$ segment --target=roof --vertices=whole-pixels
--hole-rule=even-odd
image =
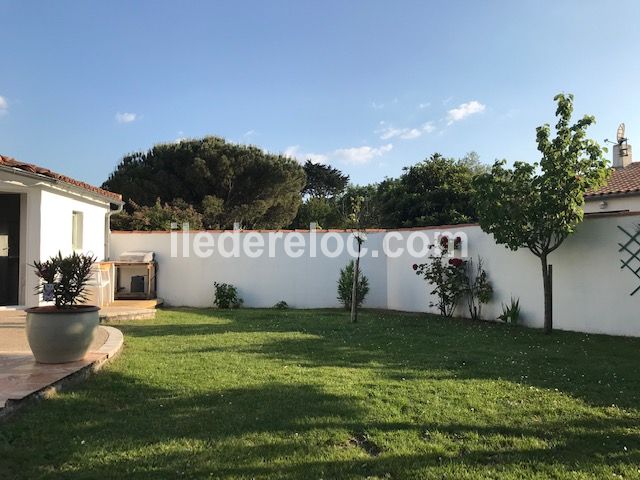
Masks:
[[[590,191],[585,194],[586,197],[597,197],[630,193],[636,192],[640,192],[640,162],[633,162],[623,168],[618,168],[614,169],[606,185],[598,189]]]
[[[38,175],[41,175],[57,181],[60,181],[87,191],[96,194],[106,197],[116,202],[122,202],[122,196],[120,195],[72,178],[66,176],[36,165],[22,162],[10,157],[0,155],[0,167],[7,167]]]

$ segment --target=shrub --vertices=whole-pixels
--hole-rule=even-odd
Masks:
[[[271,308],[278,309],[288,309],[289,307],[286,301],[282,300],[278,302]]]
[[[214,282],[215,294],[214,301],[214,305],[221,309],[238,308],[242,305],[243,299],[239,297],[237,288],[230,284]]]
[[[345,309],[351,310],[352,292],[354,269],[354,262],[352,259],[340,272],[338,283],[338,292],[337,299],[344,305]],[[360,270],[357,284],[356,299],[356,307],[360,307],[369,291],[368,279]]]
[[[88,297],[86,288],[92,275],[92,267],[96,260],[94,256],[75,253],[63,258],[60,251],[57,256],[52,257],[44,262],[34,261],[35,275],[42,280],[36,288],[36,294],[43,294],[46,288],[52,295],[56,308],[70,308],[78,303],[85,303]],[[48,283],[51,287],[45,287]]]
[[[520,311],[519,298],[515,300],[512,296],[509,305],[502,304],[503,313],[497,318],[506,323],[515,324],[519,323],[520,317]]]
[[[481,319],[481,313],[482,305],[487,303],[491,300],[493,293],[493,289],[491,284],[488,279],[487,273],[483,267],[483,261],[481,257],[478,257],[477,264],[474,269],[474,264],[472,260],[466,261],[466,278],[467,282],[465,290],[465,294],[471,318],[475,320]]]
[[[413,268],[417,275],[423,276],[426,281],[435,287],[429,292],[437,297],[437,301],[431,301],[429,305],[438,308],[442,316],[451,317],[458,302],[465,292],[467,284],[467,280],[465,272],[465,261],[458,258],[450,258],[447,262],[443,262],[443,254],[430,257],[430,262],[422,264],[414,264]]]

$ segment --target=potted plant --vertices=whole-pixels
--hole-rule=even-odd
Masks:
[[[99,321],[99,307],[79,304],[87,301],[87,286],[92,274],[92,267],[96,259],[92,256],[74,253],[66,258],[59,254],[43,262],[34,262],[35,273],[41,280],[36,290],[37,295],[43,295],[44,301],[53,301],[55,305],[41,306],[27,309],[26,333],[29,345],[37,362],[44,363],[62,363],[76,361],[84,358],[94,337]]]

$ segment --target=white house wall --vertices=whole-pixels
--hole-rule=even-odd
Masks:
[[[47,258],[61,251],[64,256],[72,253],[72,220],[74,211],[83,212],[83,244],[82,253],[95,255],[99,261],[104,259],[105,225],[105,215],[109,210],[108,204],[81,200],[70,194],[60,193],[43,189],[41,196],[41,235],[40,258]]]
[[[337,307],[336,285],[339,269],[349,261],[346,253],[335,259],[302,257],[295,259],[286,256],[282,248],[277,248],[275,258],[222,258],[217,255],[207,258],[171,258],[170,233],[134,233],[114,232],[111,237],[113,257],[127,250],[148,250],[156,252],[158,263],[158,295],[171,305],[206,307],[212,305],[214,281],[231,283],[238,286],[247,307],[269,307],[282,299],[296,308]],[[619,251],[619,243],[624,244],[629,239],[617,226],[631,233],[636,231],[640,222],[640,214],[588,218],[548,260],[553,264],[554,324],[557,329],[617,335],[640,336],[640,291],[631,297],[631,292],[640,285],[640,280],[628,269],[621,269],[621,260],[626,260],[630,255]],[[477,226],[461,226],[449,230],[464,233],[468,239],[468,256],[474,259],[481,255],[495,291],[494,300],[482,310],[485,319],[495,319],[501,312],[503,303],[508,303],[511,297],[519,298],[524,324],[534,327],[543,327],[543,298],[540,261],[527,250],[513,252],[496,243]],[[412,264],[422,262],[406,253],[396,258],[383,256],[363,258],[362,265],[371,287],[365,306],[419,312],[436,310],[429,306],[428,285],[412,270]],[[367,247],[380,251],[385,232],[368,233]],[[397,232],[404,238],[411,234],[411,229]],[[462,305],[457,314],[469,316]],[[422,233],[433,234],[435,229],[423,229]],[[632,243],[631,248],[640,250],[640,243]],[[392,249],[399,243],[390,241]],[[350,234],[342,233],[346,240]],[[640,267],[640,260],[633,267]]]
[[[625,195],[602,197],[590,197],[585,204],[585,213],[605,213],[625,211],[636,212],[640,212],[640,195],[636,194],[630,195]]]

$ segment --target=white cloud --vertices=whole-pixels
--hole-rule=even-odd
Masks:
[[[422,125],[422,127],[421,127],[424,132],[428,134],[434,132],[436,129],[434,122],[430,121]]]
[[[406,131],[400,135],[400,138],[405,140],[418,138],[422,135],[422,131],[415,128],[411,128],[413,129],[405,129]]]
[[[310,153],[304,153],[300,151],[299,145],[293,145],[287,147],[284,152],[283,155],[290,158],[296,159],[298,162],[303,163],[309,160],[313,163],[318,163],[323,164],[327,163],[329,159],[327,155],[322,154]]]
[[[344,148],[335,150],[334,155],[338,158],[349,164],[360,165],[365,164],[374,158],[379,157],[392,150],[393,145],[389,143],[380,147],[361,146],[359,147]]]
[[[433,122],[428,122],[417,128],[396,128],[384,122],[380,122],[381,127],[375,133],[379,134],[379,138],[383,140],[388,140],[394,138],[399,138],[405,140],[409,140],[418,138],[424,134],[433,132],[435,129]]]
[[[1,115],[7,112],[9,107],[8,103],[5,97],[1,96],[0,97],[0,115]]]
[[[245,137],[250,137],[255,135],[256,133],[256,131],[252,129],[247,131],[242,135]]]
[[[386,103],[380,103],[375,101],[371,101],[370,104],[371,108],[375,110],[381,110],[385,108],[386,106],[390,105],[394,105],[398,103],[398,99],[397,97]]]
[[[394,128],[390,125],[386,124],[386,122],[380,122],[381,128],[375,131],[380,135],[380,139],[385,140],[400,136],[404,131],[403,129]]]
[[[138,119],[138,115],[135,113],[125,112],[123,113],[116,113],[115,118],[118,123],[129,123],[133,122]]]
[[[430,102],[426,102],[424,103],[420,103],[418,106],[419,109],[425,109],[429,107],[430,107],[431,103]]]
[[[486,106],[475,100],[465,103],[463,103],[456,108],[449,110],[447,116],[447,125],[450,125],[455,122],[460,121],[474,114],[481,113],[485,110]]]

